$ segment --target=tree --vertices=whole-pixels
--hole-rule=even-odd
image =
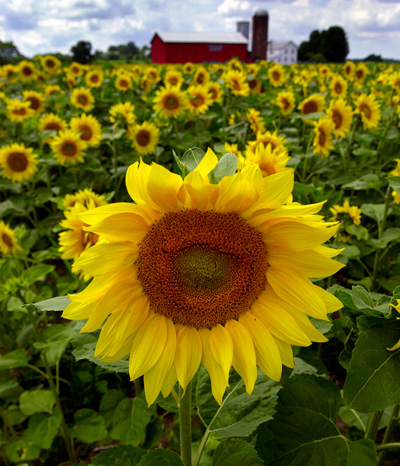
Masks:
[[[23,58],[23,57],[19,52],[16,46],[11,41],[5,42],[0,41],[0,65],[4,64],[13,63]]]
[[[77,44],[71,47],[71,52],[73,55],[73,60],[79,63],[84,64],[91,63],[93,58],[92,50],[92,46],[90,42],[84,41],[79,41]]]
[[[371,54],[367,56],[363,61],[368,62],[382,62],[383,60],[381,55]]]
[[[312,31],[309,37],[309,41],[305,41],[300,44],[298,55],[300,61],[327,62],[332,62],[337,63],[344,62],[349,52],[349,48],[345,32],[340,26],[333,26],[326,30],[316,30]]]

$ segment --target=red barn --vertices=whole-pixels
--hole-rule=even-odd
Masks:
[[[242,61],[246,61],[247,57],[247,45],[248,41],[241,33],[235,32],[210,33],[204,32],[177,33],[171,32],[156,32],[153,37],[151,42],[152,48],[152,59],[154,63],[180,63],[191,62],[195,63],[206,62],[225,62],[234,57],[238,58]]]

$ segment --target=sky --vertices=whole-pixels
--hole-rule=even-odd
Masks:
[[[362,59],[372,53],[387,58],[400,59],[400,0],[61,0],[0,0],[0,40],[13,42],[26,57],[57,52],[70,53],[70,48],[80,40],[90,41],[94,50],[106,51],[110,45],[120,45],[132,41],[139,47],[149,45],[155,31],[186,32],[195,31],[234,32],[238,21],[250,21],[255,11],[263,9],[269,13],[269,27],[268,40],[291,40],[298,45],[308,39],[311,31],[327,29],[331,26],[340,26],[345,30],[350,50],[347,59]]]

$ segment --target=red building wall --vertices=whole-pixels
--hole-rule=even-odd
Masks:
[[[243,61],[247,58],[247,48],[246,44],[234,44],[180,43],[164,43],[156,34],[152,43],[152,60],[156,63],[180,63],[191,62],[195,63],[208,62],[224,62],[228,61],[233,57],[237,57]]]

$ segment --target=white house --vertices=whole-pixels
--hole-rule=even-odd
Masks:
[[[297,63],[298,47],[291,41],[269,41],[267,48],[267,60],[276,62],[278,64],[292,64]]]

